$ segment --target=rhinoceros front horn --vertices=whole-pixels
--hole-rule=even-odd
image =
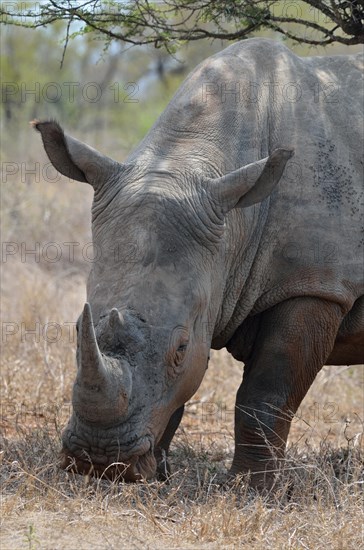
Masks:
[[[95,333],[92,316],[91,308],[89,303],[85,303],[80,330],[79,339],[80,344],[79,349],[79,381],[89,386],[93,386],[106,378],[107,372],[102,355],[99,349]]]

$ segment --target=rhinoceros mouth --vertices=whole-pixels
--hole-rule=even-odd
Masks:
[[[106,454],[88,452],[83,448],[71,451],[64,443],[60,457],[60,464],[61,468],[83,475],[88,475],[106,478],[115,481],[120,481],[133,482],[152,479],[155,476],[157,468],[156,460],[154,456],[153,446],[150,438],[145,437],[125,456],[121,453],[114,457],[111,457]]]

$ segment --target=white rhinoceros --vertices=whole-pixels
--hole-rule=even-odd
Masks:
[[[92,471],[112,476],[120,472],[127,481],[153,477],[182,417],[184,405],[199,387],[207,366],[210,348],[225,348],[245,364],[243,381],[237,393],[235,418],[235,453],[230,474],[250,472],[252,485],[269,488],[277,458],[283,455],[292,417],[323,364],[354,364],[363,362],[363,264],[362,55],[300,58],[275,40],[253,39],[235,44],[204,61],[189,75],[157,122],[123,165],[66,135],[56,122],[35,122],[51,162],[64,175],[91,184],[95,192],[92,213],[93,240],[98,252],[87,285],[88,301],[79,320],[77,374],[73,395],[73,414],[63,435],[64,465],[74,464],[80,473]]]

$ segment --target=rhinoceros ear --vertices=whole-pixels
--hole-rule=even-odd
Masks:
[[[56,169],[65,176],[75,180],[88,183],[95,188],[102,184],[108,177],[120,167],[120,164],[83,143],[65,134],[59,124],[54,121],[38,121],[36,120],[30,123],[35,129],[41,133],[43,144],[48,157],[51,162]]]
[[[263,200],[270,194],[281,178],[287,162],[294,154],[293,150],[280,148],[275,150],[270,156],[263,159],[244,166],[222,177],[209,180],[209,186],[210,195],[216,203],[220,205],[224,213],[226,213],[235,207],[243,208],[250,206]]]

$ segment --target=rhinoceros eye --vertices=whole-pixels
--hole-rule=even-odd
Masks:
[[[169,345],[169,349],[167,355],[167,361],[170,366],[176,374],[176,368],[182,364],[186,354],[188,347],[188,334],[187,330],[183,327],[176,327],[173,331],[171,337]]]
[[[188,341],[184,341],[184,342],[180,344],[176,351],[175,358],[175,364],[180,364],[183,360],[185,356],[187,349],[188,345]]]
[[[188,342],[186,342],[182,344],[178,347],[177,352],[182,352],[186,351],[188,344]]]

